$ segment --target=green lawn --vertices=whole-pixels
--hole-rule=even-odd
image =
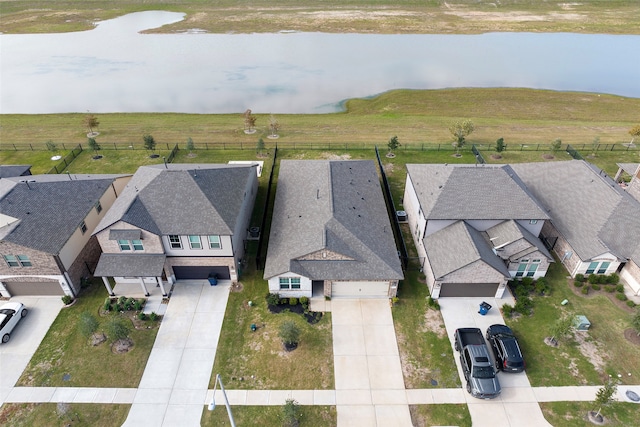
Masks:
[[[632,315],[626,310],[622,310],[608,299],[603,291],[586,296],[575,294],[569,287],[566,269],[558,262],[554,262],[546,276],[553,292],[548,297],[534,297],[534,312],[532,316],[528,316],[505,319],[518,337],[527,365],[526,372],[533,386],[601,385],[611,375],[621,374],[623,383],[637,383],[640,376],[640,366],[637,362],[637,348],[625,339],[623,333],[625,329],[629,328]],[[586,315],[591,323],[590,331],[583,333],[589,343],[595,345],[593,352],[602,358],[603,367],[599,370],[580,351],[578,342],[573,339],[562,340],[557,348],[547,346],[543,341],[545,337],[550,336],[550,328],[555,320],[566,313]],[[565,307],[560,304],[565,298],[570,302]]]
[[[587,419],[587,415],[588,411],[598,411],[597,405],[592,402],[550,402],[548,403],[540,403],[545,418],[555,427],[581,427],[589,425],[593,425]],[[604,408],[601,413],[606,417],[605,425],[613,427],[625,427],[637,425],[640,417],[640,405],[634,403],[620,402],[614,402],[610,407]]]
[[[31,165],[31,174],[47,174],[52,168],[60,163],[60,160],[50,160],[54,156],[59,155],[63,157],[70,153],[70,150],[60,150],[55,152],[39,150],[40,151],[23,150],[19,151],[9,150],[2,150],[0,153],[0,164],[5,165],[9,164],[20,165]],[[0,143],[0,147],[2,147],[2,143]]]
[[[241,426],[260,425],[266,427],[278,427],[283,425],[281,419],[283,408],[282,406],[232,406],[232,413],[236,425]],[[337,424],[337,415],[335,406],[299,406],[301,415],[299,427],[335,427]],[[201,420],[201,426],[206,427],[213,426],[217,427],[230,426],[228,415],[224,405],[217,405],[213,411],[209,411],[207,407],[204,408]]]
[[[130,405],[118,404],[107,405],[103,404],[77,404],[33,403],[17,404],[5,403],[0,409],[0,425],[7,427],[57,426],[74,427],[118,427],[123,424],[129,411]]]
[[[80,316],[84,311],[88,311],[96,316],[101,324],[98,330],[102,330],[109,316],[99,317],[99,310],[108,294],[100,280],[95,281],[83,291],[73,306],[62,309],[41,343],[18,382],[18,386],[53,387],[57,386],[80,387],[137,387],[145,367],[157,333],[158,322],[147,321],[150,328],[134,329],[132,324],[130,337],[134,343],[133,349],[124,354],[112,353],[109,341],[93,347],[80,332],[78,326]]]
[[[460,404],[435,404],[433,405],[410,405],[410,410],[414,426],[446,426],[471,427],[471,417],[466,405]]]

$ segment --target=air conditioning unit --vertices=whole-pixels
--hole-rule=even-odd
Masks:
[[[401,210],[400,211],[396,211],[396,214],[398,222],[403,223],[407,223],[408,221],[407,214],[405,211]]]

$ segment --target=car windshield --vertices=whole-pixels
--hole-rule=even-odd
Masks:
[[[489,367],[474,367],[473,370],[473,377],[478,378],[492,378],[495,376],[494,371],[492,367],[488,366]]]

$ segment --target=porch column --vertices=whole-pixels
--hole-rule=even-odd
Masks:
[[[108,279],[107,277],[102,277],[103,282],[110,296],[115,296]]]
[[[144,295],[147,297],[150,295],[149,292],[148,292],[144,282],[144,278],[142,277],[139,278],[141,286],[143,290]]]
[[[166,297],[167,295],[167,294],[164,287],[163,281],[161,277],[157,277],[157,282],[159,285],[161,289],[163,297]]]

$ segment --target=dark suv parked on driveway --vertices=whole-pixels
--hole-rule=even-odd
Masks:
[[[507,325],[495,324],[489,327],[486,332],[486,337],[493,352],[496,363],[496,368],[505,372],[510,372],[515,373],[524,371],[525,363],[518,343],[512,331]]]

